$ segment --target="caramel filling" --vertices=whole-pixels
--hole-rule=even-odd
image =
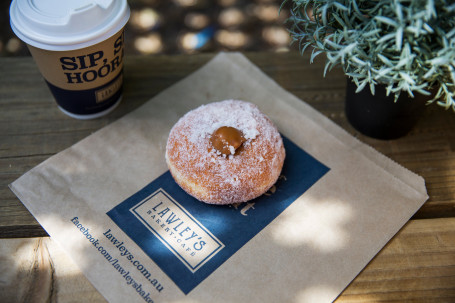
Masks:
[[[232,127],[224,126],[217,129],[212,135],[210,139],[211,144],[216,150],[225,155],[234,155],[236,151],[246,140],[243,136],[243,133],[239,130]]]

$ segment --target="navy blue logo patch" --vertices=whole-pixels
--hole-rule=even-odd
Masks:
[[[186,193],[177,185],[168,171],[153,181],[141,190],[112,209],[107,214],[179,287],[186,295],[198,285],[230,257],[271,222],[308,189],[329,171],[329,168],[304,151],[288,139],[283,137],[286,156],[281,176],[275,185],[265,194],[249,202],[225,206],[210,205],[198,201]]]

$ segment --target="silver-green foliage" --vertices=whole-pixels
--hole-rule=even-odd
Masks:
[[[455,1],[432,0],[292,0],[291,15],[289,19],[289,30],[294,42],[299,43],[302,54],[308,47],[312,47],[311,62],[319,53],[327,53],[327,59],[324,74],[335,66],[341,65],[345,73],[353,79],[359,92],[368,85],[373,95],[377,84],[386,84],[388,94],[393,93],[396,101],[401,92],[407,92],[411,97],[416,92],[430,96],[430,88],[436,91],[429,102],[436,102],[447,109],[455,110]]]

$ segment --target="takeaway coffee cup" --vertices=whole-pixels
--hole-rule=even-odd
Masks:
[[[11,26],[16,35],[26,43],[39,69],[51,91],[60,109],[66,114],[74,118],[83,119],[90,119],[102,116],[113,110],[121,100],[123,79],[124,33],[123,29],[129,18],[130,11],[126,0],[13,0],[10,7],[10,18]]]

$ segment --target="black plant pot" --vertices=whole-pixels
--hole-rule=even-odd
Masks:
[[[346,96],[345,112],[348,120],[354,128],[363,134],[374,138],[386,140],[399,138],[409,133],[422,115],[425,108],[425,96],[419,95],[414,98],[409,97],[407,93],[403,92],[395,103],[394,96],[391,94],[387,97],[385,86],[379,85],[375,85],[375,95],[372,95],[369,88],[365,87],[361,92],[355,93],[357,87],[348,77]]]

